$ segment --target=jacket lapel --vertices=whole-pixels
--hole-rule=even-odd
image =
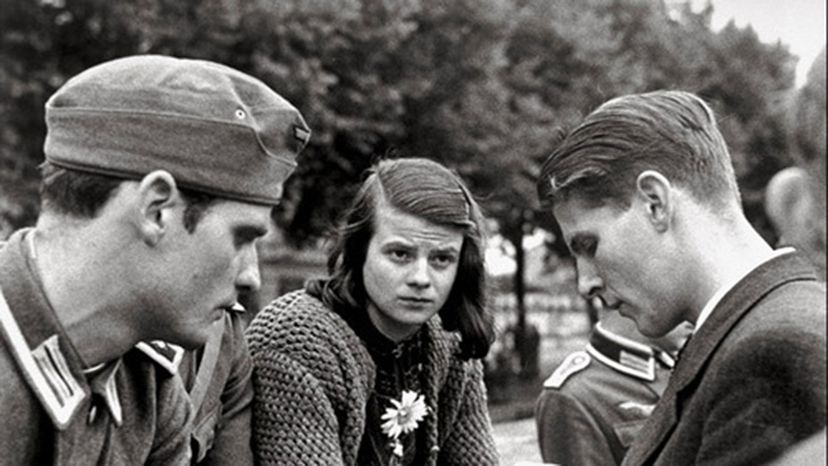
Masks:
[[[623,465],[634,465],[645,464],[660,448],[677,423],[677,415],[676,396],[672,382],[664,393],[650,417],[638,433],[638,437],[625,456]]]
[[[625,458],[624,465],[648,464],[653,462],[675,428],[680,415],[678,401],[692,396],[692,384],[702,376],[704,366],[730,331],[755,304],[774,289],[786,283],[801,280],[818,280],[812,268],[799,254],[784,254],[765,262],[735,285],[720,301],[708,319],[683,349],[681,359],[671,377],[667,388],[651,417],[640,432],[639,436]]]

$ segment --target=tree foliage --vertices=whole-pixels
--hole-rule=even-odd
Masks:
[[[814,174],[824,201],[825,191],[826,165],[826,122],[826,51],[824,47],[809,70],[806,82],[798,92],[793,101],[790,124],[794,145],[795,160]]]
[[[286,190],[286,199],[277,216],[289,239],[300,246],[321,236],[348,199],[363,170],[378,156],[425,156],[445,162],[466,178],[507,237],[516,238],[537,224],[555,230],[554,222],[538,211],[533,179],[544,156],[551,150],[560,131],[613,95],[663,88],[681,88],[697,92],[715,104],[738,169],[748,213],[761,224],[761,209],[755,208],[769,174],[789,163],[782,104],[784,92],[793,84],[793,58],[783,44],[762,44],[752,30],[730,24],[717,34],[710,30],[710,7],[696,13],[686,5],[671,6],[646,0],[325,0],[302,1],[238,0],[129,0],[116,3],[104,0],[6,0],[0,18],[0,182],[0,213],[7,228],[32,223],[36,216],[37,165],[42,159],[44,101],[67,78],[92,65],[116,57],[138,53],[158,53],[217,60],[259,77],[300,107],[314,133]]]

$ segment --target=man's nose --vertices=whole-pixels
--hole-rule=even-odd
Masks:
[[[577,263],[577,272],[578,278],[577,282],[578,286],[578,290],[581,295],[587,299],[597,296],[603,287],[603,283],[600,277],[596,272],[595,268],[591,264],[585,263]]]
[[[257,251],[254,245],[247,250],[242,257],[241,267],[236,282],[237,288],[247,291],[255,291],[259,289],[261,285]]]

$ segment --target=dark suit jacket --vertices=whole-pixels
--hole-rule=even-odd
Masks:
[[[623,465],[657,464],[664,465],[712,464],[719,465],[755,465],[770,460],[791,445],[822,429],[826,424],[826,303],[825,284],[817,281],[815,270],[803,258],[795,254],[785,254],[769,261],[752,272],[727,293],[707,320],[689,342],[662,398],[625,458]]]

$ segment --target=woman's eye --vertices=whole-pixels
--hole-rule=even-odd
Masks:
[[[448,266],[452,264],[456,260],[453,256],[449,255],[439,255],[432,258],[432,262],[435,266],[443,268]]]
[[[410,256],[409,252],[404,250],[391,250],[390,253],[391,257],[396,260],[402,261],[407,260]]]

